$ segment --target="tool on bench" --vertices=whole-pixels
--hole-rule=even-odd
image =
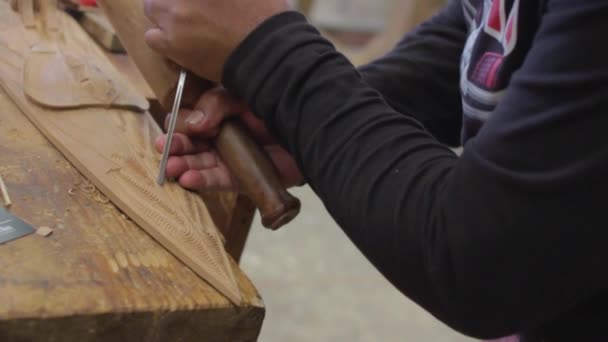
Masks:
[[[180,75],[177,88],[170,119],[170,122],[167,133],[167,137],[163,152],[162,158],[160,166],[160,170],[157,181],[160,186],[164,184],[166,170],[170,151],[176,126],[179,111],[183,94],[187,73],[186,71],[182,69]]]
[[[31,234],[36,231],[33,227],[16,217],[4,209],[0,208],[0,245],[8,242]]]
[[[268,156],[248,133],[244,126],[238,120],[232,119],[224,122],[214,143],[219,154],[236,179],[244,193],[250,198],[260,211],[263,225],[271,229],[277,229],[291,221],[300,212],[300,201],[285,190],[277,170]],[[160,103],[165,109],[170,108],[173,101],[179,72],[167,64],[166,59],[149,48],[144,40],[145,30],[152,24],[145,18],[143,0],[97,0],[99,4],[112,24],[124,48],[133,60],[156,95]],[[208,82],[189,74],[182,100],[183,105],[193,107],[201,94],[213,85]]]

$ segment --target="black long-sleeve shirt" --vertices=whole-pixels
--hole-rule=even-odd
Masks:
[[[397,288],[450,327],[473,337],[492,338],[521,332],[532,341],[598,341],[608,339],[608,271],[608,222],[604,214],[608,209],[608,112],[608,0],[454,0],[442,11],[408,35],[389,55],[358,70],[297,13],[289,12],[272,17],[251,33],[231,56],[224,70],[224,86],[244,99],[261,116],[295,158],[308,181],[337,222],[357,246]],[[446,146],[461,143],[466,147],[460,159]]]

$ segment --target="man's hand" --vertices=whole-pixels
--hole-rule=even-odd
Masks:
[[[211,143],[211,139],[216,136],[223,120],[229,115],[239,115],[241,119],[250,130],[254,138],[266,151],[276,167],[285,186],[290,187],[303,183],[303,178],[294,161],[287,151],[280,147],[266,129],[262,121],[249,112],[244,104],[234,98],[221,88],[216,88],[203,94],[194,110],[181,110],[178,119],[175,136],[170,150],[171,154],[167,167],[166,176],[177,180],[182,187],[196,191],[239,191],[238,185],[216,152]],[[156,142],[156,148],[160,153],[164,148],[167,136],[160,136]]]
[[[269,17],[289,9],[288,0],[145,0],[145,14],[155,26],[146,32],[145,38],[150,47],[165,56],[201,77],[216,82],[220,82],[224,65],[228,57],[245,38],[251,32],[261,23]]]

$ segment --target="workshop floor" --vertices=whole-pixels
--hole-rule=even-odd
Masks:
[[[263,296],[267,309],[267,314],[260,341],[265,342],[353,341],[458,342],[472,341],[444,326],[395,290],[371,265],[345,236],[327,213],[322,204],[308,187],[293,191],[303,202],[303,211],[295,222],[278,232],[267,231],[260,225],[257,217],[241,266],[252,279]]]

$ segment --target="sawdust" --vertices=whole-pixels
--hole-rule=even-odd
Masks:
[[[96,188],[94,184],[87,180],[82,181],[79,179],[73,182],[74,187],[69,188],[67,193],[71,196],[75,196],[77,193],[79,191],[85,194],[93,200],[99,203],[107,205],[112,202],[105,196]]]
[[[100,193],[98,192],[97,191],[93,197],[94,200],[100,203],[105,204],[109,204],[110,202],[110,200],[106,197]]]
[[[89,181],[87,180],[83,182],[79,187],[83,192],[90,195],[94,195],[95,194],[97,190],[96,187]]]
[[[6,185],[1,175],[0,177],[0,191],[2,195],[3,200],[5,207],[9,208],[12,204]]]

